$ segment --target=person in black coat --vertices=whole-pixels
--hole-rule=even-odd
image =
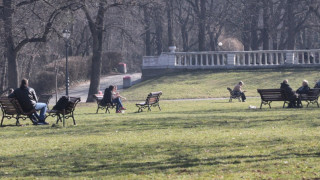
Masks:
[[[289,100],[290,101],[288,107],[286,108],[293,108],[297,107],[296,105],[297,99],[297,95],[293,90],[288,83],[288,80],[287,79],[282,82],[284,83],[281,83],[281,85],[280,90],[281,88],[284,92],[286,96]]]
[[[299,98],[301,94],[308,94],[310,89],[309,85],[308,87],[308,82],[307,80],[303,80],[302,85],[301,87],[296,90],[296,93],[299,94]],[[302,107],[301,100],[302,99],[298,98],[297,103],[297,107],[301,108]]]
[[[318,80],[315,85],[314,88],[320,88],[320,80]]]
[[[47,106],[46,103],[44,103],[38,102],[38,98],[37,98],[35,90],[33,88],[29,87],[28,80],[26,79],[22,79],[21,83],[20,88],[15,89],[8,97],[11,98],[16,98],[21,106],[22,110],[25,112],[29,112],[34,109],[36,110],[40,110],[40,116],[36,113],[29,117],[34,124],[42,125],[46,125],[49,123],[45,122],[45,118],[46,119],[45,115],[47,110]]]

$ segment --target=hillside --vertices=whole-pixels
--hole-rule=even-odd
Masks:
[[[256,89],[271,88],[279,88],[281,83],[284,79],[288,79],[290,84],[293,89],[296,89],[300,87],[303,80],[305,79],[309,81],[310,87],[314,86],[316,80],[320,79],[320,71],[316,68],[306,68],[304,69],[282,69],[272,70],[268,69],[262,70],[236,70],[219,71],[215,70],[201,71],[187,71],[183,73],[170,74],[144,81],[128,89],[124,90],[123,95],[127,97],[130,100],[143,100],[148,93],[155,91],[163,91],[162,99],[175,99],[198,98],[209,98],[228,97],[229,94],[226,88],[229,87],[233,88],[235,84],[241,80],[246,84],[243,89],[247,91],[246,95],[249,97],[259,96]]]

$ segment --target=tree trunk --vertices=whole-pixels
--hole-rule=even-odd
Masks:
[[[295,21],[293,9],[294,5],[294,0],[287,0],[287,10],[286,8],[287,14],[287,49],[290,50],[294,50],[295,48],[296,37],[295,32]]]
[[[168,34],[168,46],[171,47],[169,46],[174,46],[174,42],[173,29],[173,20],[172,16],[173,12],[172,13],[173,5],[173,1],[171,0],[167,0],[166,3],[167,7],[165,8],[167,8],[167,12]]]
[[[155,36],[156,40],[156,54],[159,55],[163,52],[163,41],[162,43],[163,39],[162,37],[163,33],[163,25],[161,13],[160,9],[159,8],[157,14],[156,12],[155,22],[156,32]]]
[[[148,11],[147,7],[144,7],[144,13],[145,29],[145,44],[146,52],[146,56],[151,56],[151,39],[150,22],[150,15]]]
[[[13,7],[12,9],[13,4],[12,0],[4,0],[3,3],[4,6],[3,13],[4,28],[5,34],[4,32],[5,40],[5,46],[6,54],[8,65],[8,80],[9,78],[8,86],[11,88],[17,88],[19,83],[18,84],[19,78],[17,61],[16,56],[17,58],[17,54],[15,51],[13,36],[12,32],[13,30],[12,24],[13,14]]]
[[[91,70],[90,85],[87,100],[86,102],[93,102],[95,101],[93,97],[94,94],[97,94],[100,88],[100,84],[101,68],[102,62],[101,58],[102,54],[103,34],[103,30],[104,24],[103,26],[104,20],[105,10],[104,5],[102,1],[100,1],[96,19],[95,23],[90,16],[86,8],[85,10],[86,16],[88,21],[92,36],[93,40],[93,50],[92,63]]]
[[[180,29],[181,28],[182,41],[183,47],[183,51],[186,52],[189,50],[189,44],[188,33],[185,25],[181,25]]]
[[[206,49],[206,38],[205,40],[206,30],[206,0],[200,0],[200,4],[199,21],[198,26],[199,30],[198,35],[199,47],[199,51],[205,51]]]
[[[268,1],[270,0],[264,0],[263,3],[263,27],[262,36],[263,46],[263,50],[267,50],[271,49],[269,47],[269,19],[270,15],[269,10],[269,6]]]

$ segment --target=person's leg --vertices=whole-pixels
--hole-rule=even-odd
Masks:
[[[44,122],[45,120],[45,116],[47,109],[47,105],[44,103],[36,103],[35,109],[38,110],[40,110],[40,114],[39,119],[40,122]]]
[[[113,99],[112,102],[113,103],[117,104],[116,105],[116,111],[118,112],[120,110],[120,106],[121,100],[119,103],[119,98],[115,98],[117,99]]]
[[[246,98],[245,94],[242,92],[241,95],[242,101],[245,102]]]

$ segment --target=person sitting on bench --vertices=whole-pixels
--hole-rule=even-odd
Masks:
[[[314,88],[320,88],[320,80],[318,80],[315,85]]]
[[[35,124],[42,125],[46,125],[49,123],[45,122],[45,115],[47,110],[47,106],[46,103],[37,102],[38,100],[34,89],[28,86],[28,80],[24,78],[21,82],[20,88],[15,89],[8,97],[11,98],[16,98],[21,106],[21,107],[24,112],[28,112],[32,110],[32,109],[39,110],[40,110],[40,115],[39,115],[36,113],[29,117],[33,122]]]
[[[308,82],[307,80],[303,80],[302,85],[299,89],[297,89],[296,93],[300,95],[298,96],[300,97],[301,94],[308,94],[308,93],[310,89],[309,85],[308,87]],[[298,98],[297,101],[297,107],[300,108],[302,107],[301,100],[302,99]]]
[[[242,99],[242,102],[245,102],[246,101],[246,97],[244,93],[245,92],[247,91],[243,91],[242,88],[242,87],[244,84],[241,80],[234,88],[233,90],[235,94],[240,94]]]
[[[290,101],[288,107],[286,108],[295,108],[297,107],[296,103],[298,95],[294,92],[288,83],[288,80],[286,79],[282,81],[284,82],[282,83],[281,84],[280,90],[281,89],[282,89],[289,100]]]
[[[105,92],[103,99],[107,100],[111,99],[111,102],[116,104],[116,113],[121,113],[121,110],[125,110],[127,109],[123,107],[122,103],[121,98],[124,99],[125,99],[124,97],[120,96],[121,95],[117,92],[115,91],[117,90],[116,86],[110,85],[109,88],[106,89]]]

